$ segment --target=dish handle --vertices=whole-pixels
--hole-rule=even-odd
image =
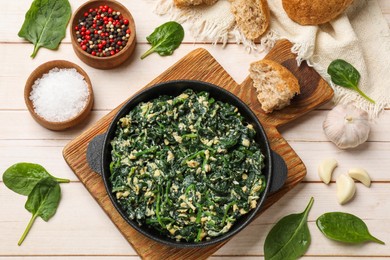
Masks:
[[[269,193],[274,193],[280,190],[284,185],[286,181],[288,171],[287,166],[284,160],[280,155],[273,151],[271,151],[272,155],[272,177],[270,189]]]
[[[100,175],[102,175],[102,162],[103,158],[102,157],[103,148],[104,140],[106,135],[105,133],[96,136],[90,141],[87,148],[87,152],[86,156],[87,160],[89,166],[92,170]]]

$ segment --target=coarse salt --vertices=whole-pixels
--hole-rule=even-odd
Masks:
[[[87,84],[82,75],[78,73],[76,69],[73,68],[69,69],[64,69],[54,68],[35,81],[29,97],[33,104],[34,109],[37,114],[47,120],[53,122],[61,122],[66,121],[76,116],[84,109],[87,104],[89,92]]]

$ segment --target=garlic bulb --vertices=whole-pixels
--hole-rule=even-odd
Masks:
[[[336,144],[341,149],[353,148],[365,142],[368,138],[370,130],[370,124],[368,116],[368,113],[358,108],[351,104],[345,105],[339,105],[335,107],[328,113],[324,122],[323,123],[323,128],[325,133],[329,140]]]

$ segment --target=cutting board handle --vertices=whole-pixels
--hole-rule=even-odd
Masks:
[[[106,134],[102,134],[95,136],[88,144],[86,156],[87,160],[89,166],[92,170],[100,175],[102,175],[102,160],[103,162],[102,154],[104,141]]]

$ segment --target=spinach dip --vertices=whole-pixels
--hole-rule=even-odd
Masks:
[[[176,97],[162,96],[145,103],[140,103],[125,116],[118,121],[115,137],[112,141],[112,161],[110,165],[112,191],[127,216],[141,225],[146,225],[177,241],[199,242],[227,233],[236,220],[257,206],[257,202],[266,185],[265,177],[262,173],[264,158],[259,146],[254,140],[255,130],[251,124],[246,123],[236,107],[213,99],[208,92],[196,92],[188,89]]]

